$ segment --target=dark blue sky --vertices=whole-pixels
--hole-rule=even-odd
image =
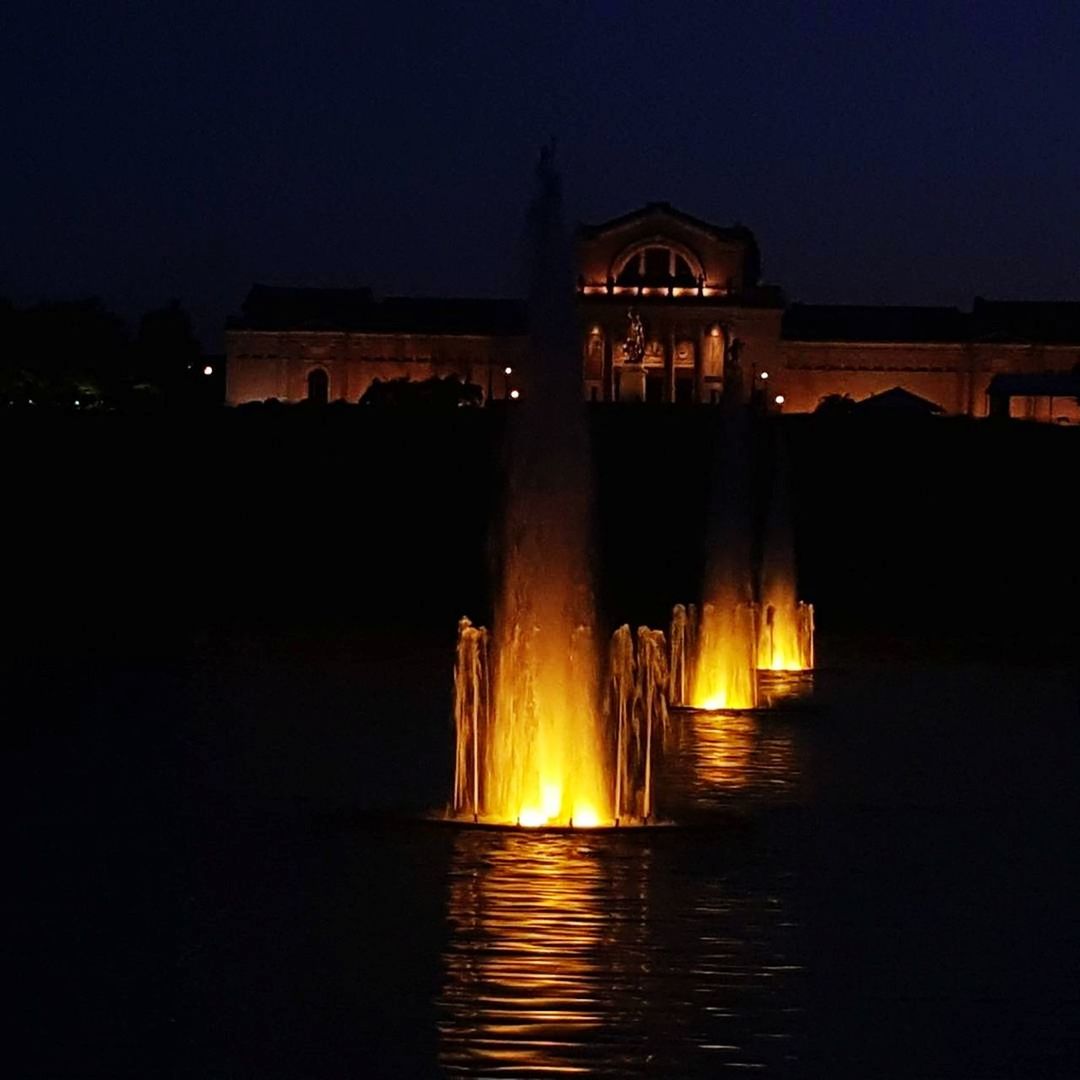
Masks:
[[[1000,2],[973,4],[565,3],[366,4],[357,2],[13,2],[0,13],[4,224],[0,242],[0,292],[18,299],[96,294],[128,315],[177,295],[192,309],[209,348],[251,282],[371,284],[382,291],[462,294],[519,292],[518,245],[536,147],[555,132],[572,218],[597,221],[658,198],[719,223],[744,222],[759,234],[767,277],[807,301],[968,303],[975,293],[1000,298],[1080,298],[1080,4]]]

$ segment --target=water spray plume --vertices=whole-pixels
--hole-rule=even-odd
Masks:
[[[603,722],[591,568],[591,466],[585,408],[580,389],[571,242],[562,220],[559,180],[550,147],[540,154],[537,189],[528,216],[532,256],[527,387],[510,433],[508,483],[499,548],[500,560],[495,620],[490,637],[464,620],[459,627],[455,698],[456,754],[453,815],[492,823],[583,828],[614,824],[619,814],[609,733]]]
[[[764,670],[781,671],[804,671],[814,668],[814,627],[812,606],[799,601],[797,595],[795,554],[789,506],[787,464],[784,444],[781,440],[777,446],[775,471],[764,542],[761,575],[758,644],[758,667]]]
[[[749,497],[750,426],[747,410],[732,408],[724,418],[714,462],[710,514],[710,548],[706,569],[705,600],[700,613],[690,704],[703,709],[731,709],[754,708],[757,703],[756,676],[757,646],[752,599],[752,579],[750,549],[751,521]]]

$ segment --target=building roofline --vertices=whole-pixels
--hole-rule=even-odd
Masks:
[[[578,234],[581,239],[591,238],[626,226],[655,215],[668,216],[715,238],[726,240],[738,240],[756,245],[756,239],[752,230],[740,223],[729,226],[720,226],[674,207],[669,202],[649,202],[645,206],[596,224],[581,223],[578,227]]]

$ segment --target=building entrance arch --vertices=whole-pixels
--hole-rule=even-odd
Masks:
[[[327,403],[329,398],[329,376],[324,368],[315,368],[308,373],[307,380],[307,401],[322,405]]]

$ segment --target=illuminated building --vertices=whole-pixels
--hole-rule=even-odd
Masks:
[[[1067,375],[1080,365],[1080,303],[996,302],[977,298],[969,312],[952,307],[880,307],[789,303],[780,287],[761,281],[761,257],[753,232],[744,226],[718,227],[658,202],[615,219],[579,229],[577,288],[582,340],[583,391],[587,400],[720,404],[758,396],[766,409],[809,412],[829,395],[846,395],[857,401],[898,388],[937,406],[946,414],[988,415],[990,382],[997,376]],[[528,393],[528,372],[521,369],[528,313],[522,300],[377,298],[367,289],[288,289],[256,285],[245,302],[242,316],[226,330],[229,403],[273,398],[357,401],[374,379],[455,375],[480,387],[487,399]],[[1068,394],[1039,394],[1016,394],[1009,413],[1034,419],[1080,421],[1080,404]]]
[[[519,365],[525,349],[526,305],[522,300],[480,299],[376,298],[370,289],[294,288],[254,285],[244,302],[241,318],[232,321],[226,331],[227,364],[227,401],[231,404],[275,398],[282,401],[358,401],[375,380],[444,378],[451,375],[480,387],[486,399],[510,397],[515,385],[511,374]]]

